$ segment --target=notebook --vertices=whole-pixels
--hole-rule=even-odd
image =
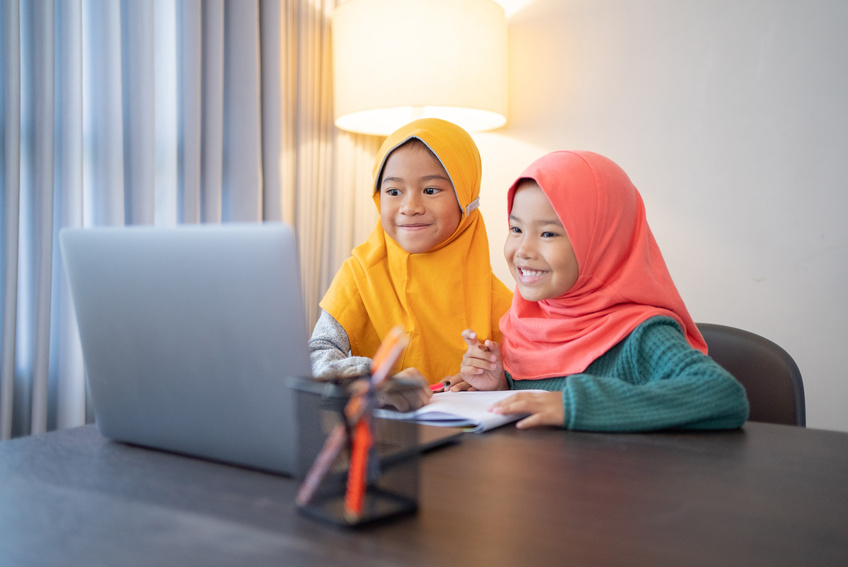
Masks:
[[[298,475],[298,435],[294,391],[289,387],[292,377],[311,377],[295,235],[288,225],[274,223],[256,224],[186,225],[172,228],[120,227],[61,230],[60,243],[77,318],[88,384],[99,432],[109,439],[287,475]],[[421,451],[455,440],[461,431],[438,433],[422,428]]]
[[[417,410],[409,412],[401,412],[385,409],[375,410],[375,415],[381,418],[411,421],[438,427],[459,427],[475,433],[481,433],[519,420],[529,414],[497,414],[487,410],[493,404],[515,394],[514,389],[505,391],[485,391],[445,392],[435,394],[430,403]],[[525,392],[545,392],[542,390],[521,390]]]

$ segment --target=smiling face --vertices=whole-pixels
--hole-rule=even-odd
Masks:
[[[408,253],[424,253],[445,241],[458,227],[461,217],[461,213],[454,188],[444,168],[422,143],[413,142],[405,144],[392,151],[385,164],[380,185],[380,213],[381,223],[386,233]]]
[[[509,218],[509,230],[504,249],[506,259],[520,295],[527,301],[539,301],[561,296],[573,286],[578,278],[578,263],[570,241],[560,220],[549,200],[536,182],[531,180],[523,180],[514,193],[512,209]]]

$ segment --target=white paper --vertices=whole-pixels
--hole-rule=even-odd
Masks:
[[[498,391],[444,392],[434,394],[429,404],[412,412],[401,412],[384,409],[375,410],[374,415],[380,418],[416,421],[430,425],[443,426],[465,427],[474,432],[483,432],[520,419],[528,414],[516,414],[502,415],[487,411],[493,404],[518,392],[514,390]],[[521,390],[520,391],[541,392],[544,390]]]

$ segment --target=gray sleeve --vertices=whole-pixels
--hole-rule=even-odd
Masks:
[[[322,310],[309,342],[310,354],[313,376],[319,379],[364,375],[370,372],[371,359],[366,357],[351,356],[349,338],[344,328],[326,311]]]

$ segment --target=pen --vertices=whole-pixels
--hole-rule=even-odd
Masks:
[[[430,386],[431,391],[436,392],[442,392],[451,385],[450,381],[442,381],[431,385]]]

